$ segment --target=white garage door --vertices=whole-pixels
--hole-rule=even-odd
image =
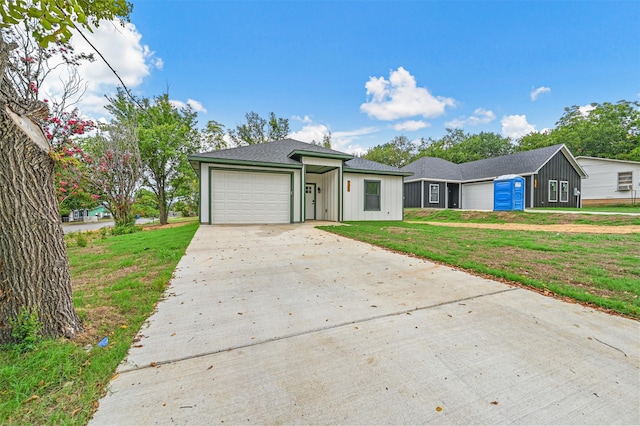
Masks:
[[[482,182],[484,183],[464,184],[462,186],[462,203],[461,208],[464,209],[493,210],[493,182]]]
[[[211,204],[212,224],[255,224],[290,223],[290,175],[279,173],[266,173],[227,171],[219,171],[213,170],[211,178]]]

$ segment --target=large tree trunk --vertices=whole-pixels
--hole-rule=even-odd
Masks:
[[[43,326],[42,333],[47,336],[61,336],[72,337],[83,328],[73,306],[71,280],[61,220],[54,187],[54,163],[47,153],[12,121],[7,112],[3,110],[0,114],[0,342],[7,342],[11,340],[10,318],[16,318],[21,307],[36,311]]]
[[[12,341],[10,320],[17,317],[21,308],[36,312],[43,326],[42,335],[56,337],[61,336],[72,337],[83,329],[73,306],[71,280],[61,220],[54,185],[54,163],[49,154],[50,146],[41,129],[31,117],[41,118],[46,109],[41,102],[27,107],[17,105],[18,97],[8,78],[4,78],[4,66],[9,48],[0,37],[0,344]]]

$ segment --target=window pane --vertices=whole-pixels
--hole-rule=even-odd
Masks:
[[[549,183],[549,201],[552,202],[557,202],[558,200],[558,185],[556,180],[550,180]]]
[[[365,181],[365,195],[364,210],[367,211],[367,210],[378,211],[381,209],[380,202],[380,181]]]
[[[569,198],[569,185],[567,181],[561,181],[560,186],[560,202],[568,202]]]
[[[429,202],[432,203],[439,203],[439,185],[437,184],[431,184],[429,188]]]

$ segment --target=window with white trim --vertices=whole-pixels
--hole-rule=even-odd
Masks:
[[[365,196],[364,211],[380,211],[380,193],[381,181],[366,180],[364,181],[365,189]]]
[[[618,191],[623,191],[630,190],[632,189],[633,181],[633,172],[619,172],[618,175]]]
[[[429,187],[429,202],[432,203],[439,203],[439,189],[440,185],[438,184],[430,184]]]
[[[567,181],[560,181],[560,202],[568,202],[569,200],[569,182]]]
[[[548,193],[548,201],[551,202],[557,202],[558,200],[558,181],[556,180],[549,180],[548,185],[549,192]]]

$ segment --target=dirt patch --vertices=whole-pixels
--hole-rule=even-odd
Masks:
[[[627,234],[640,233],[640,226],[633,225],[619,226],[591,225],[586,225],[570,223],[564,224],[551,224],[539,225],[533,224],[511,223],[493,224],[495,223],[473,223],[467,222],[463,223],[437,222],[408,221],[408,223],[421,224],[426,224],[436,226],[455,227],[485,229],[508,230],[535,231],[565,233],[580,233],[603,234]]]
[[[85,315],[84,323],[85,327],[84,332],[78,335],[73,339],[77,344],[82,345],[90,344],[95,345],[104,337],[113,333],[116,329],[124,324],[124,318],[121,314],[117,312],[115,308],[108,306],[100,306],[100,307],[81,309],[77,311],[84,311]]]
[[[163,229],[173,228],[187,225],[193,223],[193,222],[188,221],[190,222],[183,222],[173,223],[162,225],[159,224],[155,225],[146,225],[142,228],[144,232],[145,231]]]

